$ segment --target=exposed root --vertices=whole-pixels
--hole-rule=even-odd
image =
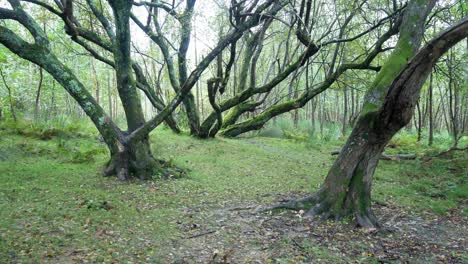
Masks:
[[[183,169],[176,166],[169,161],[160,160],[152,158],[144,164],[120,158],[112,158],[109,162],[103,173],[105,177],[116,176],[120,180],[124,181],[129,180],[135,178],[142,180],[147,180],[156,178],[161,179],[166,179],[181,178],[186,176],[186,171]]]
[[[366,210],[362,211],[353,208],[351,209],[346,209],[342,207],[334,207],[330,205],[321,194],[322,192],[320,191],[312,195],[299,199],[295,199],[273,205],[266,207],[259,207],[254,211],[255,213],[268,211],[272,211],[280,209],[286,209],[298,211],[305,210],[304,217],[317,217],[323,220],[327,220],[331,219],[338,221],[344,218],[344,217],[353,216],[356,222],[356,226],[372,230],[380,228],[380,226],[371,208],[367,208]],[[343,208],[337,211],[333,210],[333,208]]]
[[[366,212],[355,213],[355,218],[358,226],[367,229],[375,229],[380,228],[380,226],[374,214],[370,208],[367,209]]]
[[[263,207],[259,207],[254,210],[255,213],[260,212],[271,211],[280,209],[301,210],[305,210],[310,208],[310,206],[318,201],[318,193],[299,199],[295,199],[280,203],[271,206]]]

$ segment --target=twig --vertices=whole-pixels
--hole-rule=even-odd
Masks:
[[[188,237],[185,239],[190,239],[199,237],[210,234],[217,232],[215,230],[211,230],[206,232],[196,234]]]

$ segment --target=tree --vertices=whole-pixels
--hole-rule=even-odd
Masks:
[[[109,0],[109,5],[113,15],[113,24],[95,4],[92,0],[86,1],[98,21],[102,24],[105,37],[99,35],[80,26],[82,24],[74,17],[73,6],[73,1],[56,1],[59,10],[43,2],[32,0],[28,1],[47,9],[64,20],[66,32],[78,43],[97,59],[115,68],[117,79],[117,88],[124,110],[127,123],[127,130],[122,130],[115,124],[72,71],[52,52],[50,42],[46,34],[30,14],[22,6],[19,0],[8,0],[12,9],[0,8],[0,20],[14,20],[20,24],[29,32],[33,39],[33,43],[29,42],[6,26],[0,26],[0,42],[18,56],[39,66],[50,74],[77,102],[99,131],[109,149],[111,157],[105,172],[108,175],[115,175],[123,181],[133,177],[144,179],[152,177],[156,172],[164,170],[164,163],[153,158],[148,138],[149,133],[166,120],[170,115],[184,99],[198,80],[203,72],[216,57],[227,47],[242,37],[245,31],[259,24],[266,18],[275,15],[286,3],[282,1],[267,1],[260,4],[255,3],[251,7],[252,13],[249,17],[226,34],[195,68],[182,84],[177,94],[168,105],[160,108],[160,112],[148,121],[144,118],[137,88],[146,88],[146,82],[138,65],[133,62],[131,56],[131,43],[130,20],[133,1],[127,0]],[[85,40],[90,42],[104,50],[111,53],[113,60],[99,54],[95,47],[89,44]]]
[[[394,6],[392,11],[386,11],[386,15],[383,19],[380,15],[372,24],[367,21],[360,23],[359,16],[365,16],[362,6],[365,2],[356,2],[350,6],[346,2],[322,3],[327,8],[338,9],[338,3],[342,5],[343,11],[337,12],[336,17],[331,17],[331,21],[319,23],[310,17],[319,16],[321,9],[315,1],[301,1],[299,8],[299,13],[293,13],[289,27],[286,40],[278,45],[278,54],[264,52],[267,59],[271,59],[271,66],[264,73],[266,81],[272,75],[271,79],[262,84],[254,81],[246,81],[259,79],[260,73],[257,66],[257,61],[262,51],[268,51],[263,45],[263,40],[268,34],[264,33],[274,29],[273,24],[265,22],[264,27],[255,32],[246,42],[239,77],[240,81],[237,86],[232,88],[236,91],[233,96],[224,100],[219,103],[219,111],[213,111],[201,125],[201,137],[218,135],[215,124],[219,118],[220,112],[225,112],[222,125],[218,125],[220,135],[228,137],[234,137],[247,132],[261,129],[270,120],[275,117],[291,111],[295,111],[294,117],[298,119],[297,110],[303,107],[315,97],[333,86],[340,77],[348,71],[355,70],[365,70],[378,71],[380,67],[370,65],[379,54],[390,48],[384,47],[385,42],[398,32],[399,17],[403,8]],[[304,73],[310,68],[314,69],[313,64],[320,65],[315,68],[316,74],[323,78],[316,78],[317,83],[309,85],[300,93],[297,89],[303,82],[309,82],[309,78],[304,81]],[[366,41],[372,41],[373,45],[363,45],[356,49],[347,48],[354,41]],[[287,95],[281,95],[280,83],[288,81],[288,91]],[[371,24],[368,28],[362,29],[362,23]],[[377,38],[368,38],[377,30]],[[279,56],[284,49],[284,60]],[[381,31],[389,24],[388,30]],[[246,113],[252,113],[244,119]],[[314,36],[313,32],[324,32],[319,33]],[[283,97],[288,99],[282,103]],[[325,63],[327,59],[331,60]]]
[[[14,102],[11,89],[6,80],[2,69],[0,66],[0,75],[2,79],[3,84],[6,88],[8,92],[8,96],[9,102],[10,110],[12,117],[15,122],[17,121],[17,118],[14,106]],[[0,115],[1,118],[1,113]],[[0,111],[1,112],[1,109]]]
[[[400,36],[396,47],[379,73],[367,93],[362,111],[351,134],[331,168],[322,186],[318,192],[308,197],[298,200],[294,200],[273,207],[279,207],[297,209],[307,209],[307,215],[320,215],[325,218],[339,219],[348,216],[354,216],[358,225],[368,228],[378,227],[378,223],[371,209],[371,190],[373,175],[383,149],[394,135],[411,120],[421,87],[437,61],[446,51],[458,42],[467,37],[468,33],[468,18],[464,19],[432,40],[423,48],[417,52],[423,35],[426,17],[436,1],[430,0],[424,1],[411,1],[408,5],[400,29]]]

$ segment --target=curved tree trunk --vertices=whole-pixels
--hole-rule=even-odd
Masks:
[[[400,35],[397,45],[370,88],[367,93],[363,109],[351,134],[341,152],[329,171],[321,190],[318,202],[310,209],[309,214],[321,214],[325,217],[332,217],[336,219],[346,216],[354,216],[358,225],[368,228],[378,226],[377,220],[374,215],[371,208],[371,190],[373,175],[381,154],[385,146],[399,129],[382,128],[379,124],[383,121],[378,113],[383,101],[392,84],[409,60],[415,53],[420,45],[424,30],[425,19],[435,3],[434,0],[417,1],[413,0],[409,4],[405,12],[400,29]]]
[[[342,151],[330,170],[326,179],[320,191],[320,196],[317,204],[312,207],[308,214],[322,214],[327,218],[331,217],[337,219],[350,215],[354,215],[358,224],[364,227],[372,227],[377,226],[377,221],[371,210],[371,190],[373,175],[384,148],[394,134],[390,131],[387,133],[380,133],[369,128],[373,120],[363,118],[359,120]]]
[[[358,225],[368,228],[377,227],[378,223],[371,209],[371,190],[373,175],[383,149],[393,136],[410,121],[419,97],[420,90],[436,61],[451,47],[468,36],[468,18],[463,20],[437,37],[415,55],[410,62],[406,63],[406,59],[401,60],[401,55],[412,55],[419,45],[423,31],[425,18],[433,6],[434,0],[426,1],[412,1],[408,7],[405,16],[406,23],[402,25],[411,26],[402,29],[397,47],[377,77],[367,95],[363,110],[349,138],[329,172],[321,189],[315,194],[307,198],[278,205],[277,207],[308,209],[307,215],[321,215],[326,218],[332,218],[339,219],[346,216],[354,216]]]
[[[336,217],[348,215],[354,215],[358,224],[364,227],[374,227],[378,225],[372,212],[370,195],[373,175],[381,154],[385,146],[398,131],[410,122],[412,116],[419,97],[420,90],[438,58],[451,47],[468,35],[468,20],[464,19],[463,21],[445,32],[431,42],[414,57],[394,79],[387,92],[381,107],[376,111],[370,111],[362,113],[356,125],[343,150],[329,172],[321,191],[323,199],[319,201],[331,207],[325,212]]]

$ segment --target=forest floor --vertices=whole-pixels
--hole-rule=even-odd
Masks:
[[[112,178],[104,178],[99,173],[105,163],[107,155],[104,146],[95,138],[87,136],[76,137],[40,135],[0,127],[0,262],[5,263],[120,263],[124,262],[175,263],[350,263],[408,262],[415,263],[468,263],[467,246],[468,231],[467,186],[468,157],[467,153],[454,153],[448,157],[427,160],[422,158],[412,161],[381,161],[376,173],[374,188],[374,209],[385,229],[381,231],[358,229],[348,222],[324,222],[302,217],[302,212],[289,211],[254,213],[256,207],[304,195],[317,189],[334,159],[329,152],[338,148],[342,142],[305,143],[273,138],[214,139],[204,141],[162,130],[157,130],[151,138],[155,154],[189,171],[185,178],[124,183]],[[396,147],[393,152],[408,151],[407,146]]]

